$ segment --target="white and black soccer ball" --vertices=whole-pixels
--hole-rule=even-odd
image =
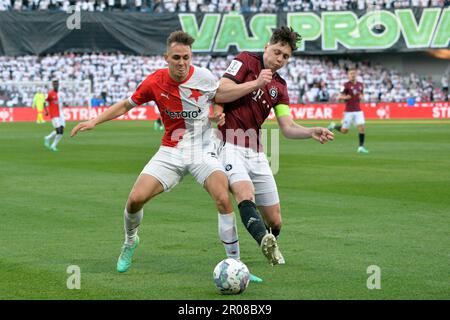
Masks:
[[[250,274],[248,269],[246,265],[242,262],[238,260],[230,258],[228,258],[219,262],[216,266],[213,273],[214,282],[216,286],[222,294],[239,294],[245,291],[246,288],[248,287]]]

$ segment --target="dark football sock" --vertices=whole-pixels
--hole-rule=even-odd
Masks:
[[[269,232],[270,230],[272,234],[273,234],[277,239],[279,235],[281,230],[277,228],[272,228],[268,229]]]
[[[260,215],[257,211],[255,203],[249,200],[245,200],[238,204],[238,206],[242,222],[248,231],[257,242],[260,245],[262,239],[267,232],[266,227]]]
[[[342,125],[337,125],[333,128],[337,131],[340,132],[342,127]]]
[[[365,136],[365,134],[363,133],[359,133],[359,146],[364,146]]]

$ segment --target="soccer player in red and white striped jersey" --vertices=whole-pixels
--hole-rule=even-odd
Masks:
[[[240,257],[235,215],[228,195],[228,181],[223,168],[216,154],[217,139],[211,126],[209,111],[218,86],[218,81],[209,70],[191,65],[192,55],[191,45],[195,41],[188,33],[177,31],[171,34],[167,40],[167,50],[165,57],[168,68],[158,70],[146,78],[138,87],[132,96],[115,104],[95,119],[78,124],[71,132],[72,137],[78,132],[92,129],[99,124],[124,114],[132,108],[150,101],[155,101],[159,109],[165,129],[161,147],[144,168],[138,178],[129,195],[124,214],[125,240],[117,265],[118,272],[125,272],[131,265],[132,256],[139,242],[137,231],[142,219],[144,204],[157,195],[174,187],[187,173],[191,173],[195,178],[209,193],[215,202],[219,213],[219,235],[224,245],[227,256],[236,259]]]

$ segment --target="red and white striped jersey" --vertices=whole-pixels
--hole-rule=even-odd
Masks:
[[[160,112],[162,121],[165,127],[165,133],[162,140],[162,145],[170,147],[192,147],[190,146],[206,143],[205,139],[209,140],[212,133],[211,124],[208,118],[212,102],[219,84],[214,75],[207,69],[200,67],[190,66],[189,74],[183,82],[177,82],[170,77],[168,68],[158,70],[149,76],[143,81],[139,85],[136,90],[128,100],[134,106],[138,106],[150,101],[155,101]]]

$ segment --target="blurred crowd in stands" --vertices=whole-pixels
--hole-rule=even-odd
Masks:
[[[77,10],[88,11],[106,11],[110,10],[121,11],[164,12],[229,12],[233,11],[245,13],[246,12],[259,12],[270,13],[281,12],[316,11],[361,10],[372,9],[384,9],[414,7],[443,7],[449,5],[450,0],[0,0],[0,11],[14,10],[19,11],[44,10],[63,11],[67,11],[70,6],[75,6]]]
[[[34,56],[10,57],[0,56],[0,107],[31,106],[34,94],[42,85],[38,83],[25,86],[25,81],[49,81],[54,78],[64,81],[80,82],[66,90],[62,89],[61,99],[65,105],[78,106],[87,106],[93,98],[105,105],[110,105],[131,95],[142,80],[157,69],[165,67],[166,63],[162,56],[140,56],[115,53],[100,53],[82,54],[66,53],[40,57]],[[287,81],[291,103],[306,103],[337,102],[337,96],[347,78],[347,68],[357,67],[359,75],[357,79],[365,84],[365,101],[404,102],[411,98],[417,101],[449,101],[448,82],[450,67],[442,71],[441,75],[432,79],[430,75],[402,74],[395,70],[367,62],[360,62],[332,57],[300,57],[294,56],[286,67],[278,72]],[[195,55],[193,64],[209,68],[218,78],[222,76],[234,56],[214,57],[208,55]],[[89,98],[89,90],[93,96]]]

